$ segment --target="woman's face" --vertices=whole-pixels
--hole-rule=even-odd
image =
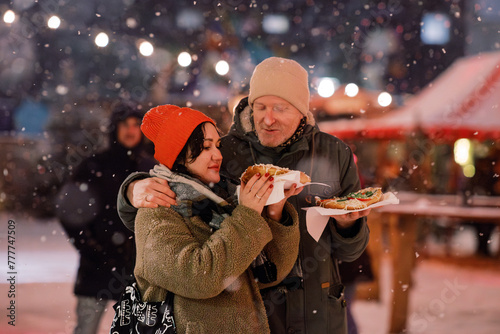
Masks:
[[[220,137],[214,125],[210,123],[206,123],[204,127],[204,136],[203,149],[199,156],[194,161],[188,162],[185,165],[189,173],[208,185],[214,184],[220,182],[220,177],[219,173],[222,160],[222,156],[219,149],[220,141]],[[188,150],[188,158],[192,153]]]

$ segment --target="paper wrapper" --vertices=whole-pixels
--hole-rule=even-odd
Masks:
[[[379,207],[392,204],[399,204],[399,200],[392,192],[388,192],[383,194],[381,201],[368,206],[367,208],[354,210],[336,209],[330,209],[317,206],[305,208],[302,208],[307,211],[306,216],[306,225],[308,233],[317,241],[318,241],[326,226],[330,217],[336,215],[341,215],[352,212],[362,211],[368,209]]]
[[[300,183],[300,171],[291,171],[284,174],[274,176],[274,180],[273,184],[274,184],[273,190],[271,194],[266,203],[266,205],[274,204],[282,200],[285,196],[284,191],[291,188],[293,184],[297,184],[297,187],[301,187],[309,183],[304,184]],[[237,186],[237,195],[239,200],[240,186]]]

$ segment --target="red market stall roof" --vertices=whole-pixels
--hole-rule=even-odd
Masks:
[[[481,139],[500,139],[500,52],[492,52],[459,59],[419,94],[412,98],[405,106],[376,119],[361,119],[336,121],[321,123],[320,128],[324,131],[345,139],[354,138],[372,138],[389,139],[406,138],[419,130],[431,138],[445,140],[455,140],[462,137]]]

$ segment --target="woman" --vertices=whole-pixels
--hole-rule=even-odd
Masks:
[[[167,179],[171,188],[177,195],[177,205],[170,208],[141,208],[136,216],[135,227],[137,254],[135,274],[144,301],[163,301],[167,290],[174,293],[174,317],[179,333],[269,333],[265,308],[259,290],[274,283],[263,284],[261,278],[254,276],[257,262],[276,266],[275,284],[279,282],[290,272],[297,257],[299,240],[298,215],[291,205],[285,203],[287,198],[300,192],[293,187],[285,194],[286,198],[281,202],[265,207],[266,202],[272,190],[273,180],[269,175],[255,176],[246,184],[242,183],[239,198],[239,205],[233,205],[229,196],[224,196],[219,173],[222,157],[218,147],[220,139],[214,121],[198,111],[170,105],[154,107],[145,115],[141,127],[142,131],[155,145],[155,158],[160,162],[150,174]]]

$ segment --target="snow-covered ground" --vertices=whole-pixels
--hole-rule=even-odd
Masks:
[[[66,239],[57,220],[39,220],[18,217],[5,213],[0,213],[0,261],[2,270],[0,276],[0,333],[28,333],[32,334],[71,333],[75,322],[74,309],[76,301],[72,293],[73,282],[77,268],[78,256],[76,252]],[[462,334],[495,334],[500,332],[500,258],[496,264],[483,267],[462,266],[431,260],[423,260],[418,263],[414,272],[414,283],[411,291],[408,320],[409,334],[443,334],[447,333]],[[382,259],[381,285],[382,291],[380,302],[357,300],[352,305],[361,334],[378,334],[387,333],[389,321],[390,287],[391,268],[389,259]],[[15,231],[14,256],[15,272],[8,268],[8,240],[9,220],[15,221]],[[107,333],[113,314],[110,304],[101,325],[100,333]],[[15,326],[9,325],[9,306],[11,301],[15,301]],[[8,280],[13,275],[16,283],[12,287]],[[14,291],[15,298],[9,297],[10,291]]]
[[[413,286],[410,293],[409,311],[407,321],[408,333],[415,334],[446,334],[450,333],[459,334],[491,334],[500,333],[500,265],[495,269],[490,268],[486,269],[479,268],[461,267],[454,264],[446,264],[442,261],[424,260],[416,265],[413,275]],[[361,334],[388,334],[391,296],[391,268],[389,259],[385,259],[382,263],[381,283],[382,293],[380,302],[356,300],[353,304],[353,312]]]

